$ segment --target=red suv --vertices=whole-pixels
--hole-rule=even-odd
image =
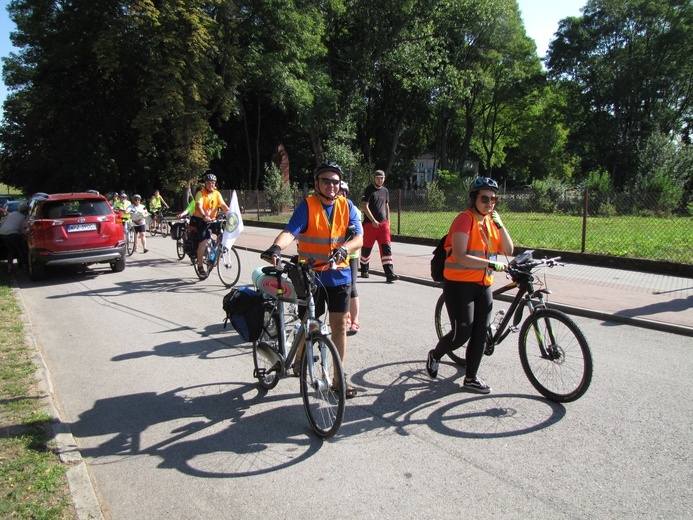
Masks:
[[[53,266],[82,264],[109,263],[113,271],[118,272],[125,270],[126,260],[126,251],[123,226],[105,197],[96,193],[85,193],[54,194],[38,199],[32,207],[25,223],[25,229],[29,259],[29,272],[32,280],[37,280],[43,277],[46,266]]]

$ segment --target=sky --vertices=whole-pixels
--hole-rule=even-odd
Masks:
[[[540,57],[545,57],[549,43],[557,29],[559,20],[569,16],[579,16],[581,8],[586,4],[588,0],[517,0],[524,22],[527,34],[534,39],[537,45],[537,52]],[[14,28],[14,24],[9,20],[6,8],[10,0],[0,0],[0,57],[7,57],[12,51],[12,46],[9,39],[9,34]],[[0,80],[0,105],[5,99],[7,92],[5,85]]]

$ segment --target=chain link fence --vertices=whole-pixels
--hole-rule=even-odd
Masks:
[[[590,193],[586,190],[571,190],[552,195],[538,194],[531,190],[501,193],[497,208],[516,245],[520,247],[586,253],[670,262],[693,265],[693,216],[676,214],[673,201],[662,201],[657,193]],[[468,192],[446,193],[433,189],[414,190],[390,190],[391,226],[393,234],[405,237],[437,239],[445,234],[456,215],[467,206]],[[284,223],[288,221],[293,208],[309,193],[293,190],[291,206],[280,209],[273,208],[264,191],[237,191],[239,203],[244,210],[244,220]],[[351,199],[360,206],[360,196]],[[224,191],[224,196],[227,201],[231,194]]]

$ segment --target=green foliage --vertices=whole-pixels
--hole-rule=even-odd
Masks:
[[[532,187],[529,202],[530,207],[535,211],[546,213],[554,213],[560,208],[566,188],[562,182],[552,179],[536,180],[532,182]]]
[[[685,170],[693,164],[683,166],[682,161],[685,151],[681,151],[681,158],[673,142],[662,134],[655,133],[648,138],[642,151],[639,156],[640,160],[636,175],[631,184],[631,192],[636,193],[648,193],[654,195],[657,199],[657,206],[665,213],[683,206],[684,185],[687,172]],[[641,205],[636,205],[635,209],[643,209]]]
[[[613,186],[609,172],[602,168],[590,171],[584,182],[584,188],[589,190],[590,192],[599,193],[607,193],[613,190]]]
[[[277,214],[290,205],[293,199],[291,187],[283,183],[281,173],[278,167],[273,162],[265,165],[264,187],[268,204],[272,213]]]
[[[439,187],[437,181],[433,181],[427,184],[426,193],[426,206],[427,210],[432,211],[440,211],[444,209],[446,201],[445,194]]]

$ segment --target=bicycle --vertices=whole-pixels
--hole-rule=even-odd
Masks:
[[[188,230],[190,218],[184,215],[178,222],[171,224],[171,237],[176,240],[176,253],[179,260],[183,260],[186,254],[185,245],[186,240],[189,238],[189,232]]]
[[[518,342],[520,360],[525,374],[534,388],[549,400],[562,403],[575,401],[587,391],[592,380],[593,362],[589,346],[584,334],[575,322],[561,311],[549,308],[544,296],[552,293],[546,288],[546,283],[536,278],[533,272],[540,267],[563,266],[559,257],[534,261],[531,250],[518,255],[508,266],[508,273],[512,281],[493,292],[494,298],[513,289],[519,288],[508,310],[498,310],[493,321],[487,328],[487,341],[485,355],[492,355],[495,349],[511,332],[519,333]],[[452,326],[446,311],[444,298],[441,294],[435,308],[435,327],[439,339],[451,330]],[[465,366],[464,356],[455,352],[467,347],[463,346],[447,355],[458,365]],[[525,307],[529,310],[529,314],[520,327]]]
[[[151,217],[149,224],[149,231],[152,236],[156,236],[158,232],[162,237],[166,238],[169,232],[168,223],[165,218],[165,216],[163,208],[160,208],[154,212],[152,212]]]
[[[196,258],[197,248],[195,247],[191,257],[195,272],[200,280],[207,279],[212,270],[216,267],[218,275],[222,284],[229,288],[236,284],[240,276],[240,259],[235,247],[228,248],[222,245],[222,233],[226,221],[225,218],[219,218],[211,223],[212,236],[207,241],[203,254],[202,262],[206,269],[204,271],[200,271]]]
[[[343,420],[346,396],[346,383],[340,356],[329,334],[328,326],[315,316],[315,303],[313,294],[316,287],[314,268],[325,264],[315,264],[311,262],[292,262],[281,259],[277,265],[260,268],[260,274],[254,273],[254,284],[263,297],[265,319],[261,336],[253,343],[254,375],[263,389],[272,390],[280,379],[298,375],[304,407],[309,423],[317,435],[322,438],[330,438],[337,433]],[[306,307],[303,317],[299,320],[297,308],[298,304]],[[294,361],[302,344],[304,349],[295,364]]]

